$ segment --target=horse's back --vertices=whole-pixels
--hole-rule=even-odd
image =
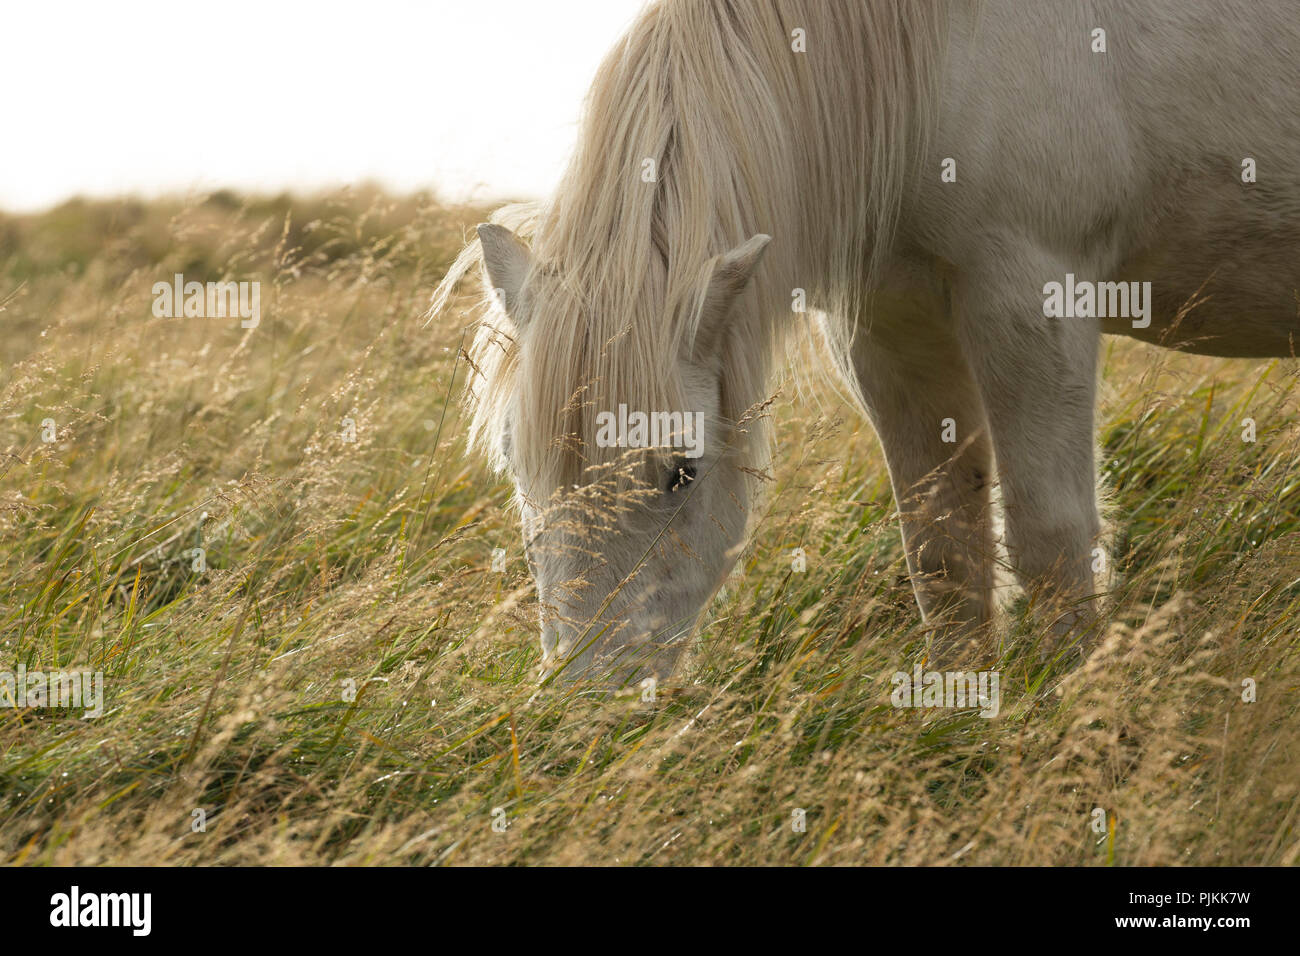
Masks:
[[[957,183],[922,183],[919,217],[937,254],[958,264],[979,262],[992,236],[1036,243],[1088,279],[1151,282],[1152,322],[1146,330],[1134,330],[1128,320],[1104,322],[1104,330],[1158,339],[1187,301],[1202,287],[1209,297],[1182,319],[1177,338],[1183,346],[1218,354],[1264,355],[1289,353],[1291,336],[1300,337],[1295,297],[1300,281],[1300,13],[1291,2],[1224,3],[1219,0],[1157,0],[1139,5],[1100,3],[1090,12],[1078,4],[1029,5],[1009,0],[989,0],[967,18],[956,15],[932,157],[958,159]],[[1105,31],[1105,52],[1095,52],[1097,28]]]

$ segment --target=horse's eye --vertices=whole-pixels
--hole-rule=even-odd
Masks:
[[[666,490],[670,493],[679,491],[696,479],[696,465],[678,461],[670,473],[667,481]]]

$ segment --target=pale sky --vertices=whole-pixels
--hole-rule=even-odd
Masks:
[[[137,0],[5,3],[0,71],[0,210],[39,210],[74,195],[154,194],[220,188],[302,191],[372,179],[400,192],[430,186],[447,198],[526,198],[549,193],[573,144],[581,102],[600,59],[634,18],[644,0],[375,0],[336,2]]]

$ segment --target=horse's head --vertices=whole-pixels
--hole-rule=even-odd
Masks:
[[[493,451],[515,481],[528,561],[540,600],[544,667],[565,680],[583,677],[620,682],[667,676],[705,607],[736,560],[745,537],[755,466],[736,402],[734,362],[728,362],[738,305],[769,239],[761,234],[708,263],[700,274],[699,293],[680,318],[660,314],[671,307],[654,301],[663,283],[645,283],[635,317],[593,317],[591,304],[559,270],[534,267],[529,249],[505,227],[479,226],[485,274],[514,328],[500,351],[509,353],[510,389],[498,398]],[[638,321],[655,328],[631,327]]]

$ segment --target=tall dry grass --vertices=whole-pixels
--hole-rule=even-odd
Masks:
[[[773,407],[780,444],[764,520],[684,675],[654,700],[537,690],[533,599],[504,484],[463,455],[461,312],[423,328],[428,295],[480,211],[363,190],[314,199],[248,199],[224,193],[196,201],[71,203],[39,216],[0,218],[0,450],[0,669],[86,666],[106,674],[106,714],[93,720],[55,709],[0,709],[0,859],[26,864],[487,863],[1293,864],[1299,855],[1300,509],[1295,375],[1289,364],[1216,361],[1108,342],[1100,418],[1117,575],[1101,646],[1080,666],[1038,662],[1028,614],[1014,607],[1004,634],[1001,716],[891,707],[889,674],[914,664],[924,637],[904,571],[886,473],[871,431],[829,394],[784,387]],[[155,319],[150,286],[179,271],[188,278],[262,281],[262,325],[247,331],[234,319]],[[195,574],[181,552],[203,545],[209,569]],[[507,549],[507,573],[490,571],[494,547]],[[1242,418],[1257,421],[1258,441],[1241,440]],[[39,440],[43,419],[56,420],[56,442]],[[791,569],[794,547],[808,553],[806,572]],[[356,442],[341,440],[343,418],[356,421]],[[1242,702],[1245,678],[1258,684],[1257,702]],[[791,828],[794,810],[806,811],[806,833]]]

